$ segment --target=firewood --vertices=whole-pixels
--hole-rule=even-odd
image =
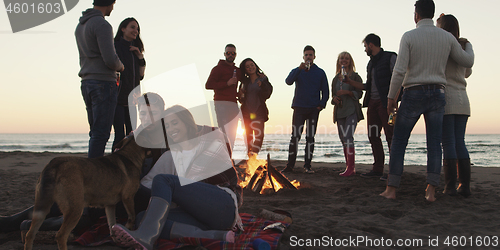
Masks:
[[[293,184],[291,184],[289,180],[285,177],[271,165],[270,165],[268,161],[268,166],[267,168],[271,175],[279,184],[285,188],[298,190],[297,189]]]
[[[274,183],[272,178],[271,171],[267,171],[267,177],[269,180],[271,184],[272,190],[275,192],[276,191]]]
[[[264,171],[260,178],[255,184],[255,185],[252,189],[253,192],[256,193],[260,193],[264,185],[267,178],[267,171]]]
[[[259,166],[254,173],[247,186],[246,187],[246,188],[251,190],[253,187],[256,181],[259,177],[261,174],[263,170],[263,166]]]

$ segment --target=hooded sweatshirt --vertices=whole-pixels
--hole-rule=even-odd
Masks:
[[[75,35],[79,52],[81,69],[78,75],[84,80],[89,80],[116,81],[116,72],[122,68],[123,66],[117,55],[114,47],[112,26],[105,20],[101,11],[90,8],[83,12],[75,31]]]

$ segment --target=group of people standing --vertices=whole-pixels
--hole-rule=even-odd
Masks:
[[[362,107],[368,107],[367,114],[368,137],[371,145],[374,161],[371,171],[360,175],[366,178],[376,177],[387,181],[387,189],[380,195],[395,200],[403,171],[405,150],[412,130],[423,113],[425,119],[427,139],[427,177],[426,200],[435,201],[435,190],[438,185],[442,166],[445,174],[445,184],[444,193],[451,195],[462,194],[465,198],[471,194],[470,189],[471,164],[464,138],[470,107],[466,91],[466,78],[470,75],[474,59],[472,45],[464,38],[460,38],[458,20],[452,15],[441,15],[437,20],[437,28],[433,23],[435,8],[433,0],[418,0],[415,4],[414,20],[418,28],[404,33],[400,45],[399,54],[381,49],[381,38],[374,34],[367,35],[363,41],[365,51],[370,58],[367,68],[367,80],[364,85],[361,78],[355,71],[354,60],[348,52],[342,52],[338,55],[336,74],[332,82],[332,103],[334,107],[333,121],[337,124],[339,137],[342,143],[347,168],[340,176],[351,176],[355,174],[355,153],[353,136],[358,122],[364,118],[359,100],[362,96],[362,90],[366,91]],[[290,141],[288,163],[283,171],[290,172],[294,169],[297,151],[297,145],[306,122],[306,141],[304,171],[308,173],[314,173],[310,165],[314,148],[314,138],[319,113],[325,106],[329,96],[325,73],[313,63],[315,56],[315,49],[308,45],[304,49],[304,61],[299,67],[292,70],[286,80],[287,85],[295,84],[295,94],[292,105],[294,111],[292,120],[293,126],[292,137]],[[381,137],[383,128],[390,154],[389,172],[387,176],[383,174],[385,157]],[[391,112],[395,120],[394,124],[388,123]],[[442,148],[444,152],[444,160],[441,166]],[[457,176],[460,183],[456,188]]]
[[[241,188],[237,185],[238,177],[231,158],[238,120],[242,117],[245,125],[248,153],[259,153],[264,135],[264,124],[270,116],[265,102],[271,96],[273,88],[267,77],[254,60],[247,58],[235,67],[236,47],[230,43],[225,47],[224,58],[212,70],[205,87],[214,91],[214,104],[219,128],[197,125],[189,110],[177,105],[165,109],[165,101],[156,93],[147,93],[137,98],[140,126],[136,129],[132,127],[129,109],[129,94],[144,76],[145,63],[139,25],[135,18],[127,18],[120,25],[113,44],[112,28],[104,18],[112,12],[115,0],[94,0],[94,7],[84,11],[75,32],[80,58],[81,89],[86,106],[90,128],[89,159],[102,156],[113,124],[115,128],[115,144],[131,132],[137,142],[145,140],[154,145],[154,151],[144,163],[141,185],[135,197],[136,212],[145,211],[139,217],[138,229],[133,231],[116,224],[112,230],[116,243],[141,249],[152,249],[157,238],[172,239],[182,237],[208,238],[235,242],[234,228],[243,229],[237,210],[242,204]],[[426,199],[434,202],[442,165],[445,173],[445,193],[452,195],[460,194],[466,197],[470,195],[470,158],[463,138],[470,111],[465,78],[470,75],[474,59],[473,47],[465,38],[460,38],[458,22],[454,16],[442,14],[437,20],[437,28],[432,22],[435,9],[433,0],[417,0],[414,17],[417,28],[407,32],[402,37],[398,54],[381,49],[381,38],[374,34],[367,35],[363,41],[365,51],[370,58],[367,68],[367,80],[365,84],[356,72],[354,60],[348,52],[338,54],[335,76],[332,81],[331,92],[334,109],[333,119],[337,126],[346,161],[346,170],[339,174],[347,177],[355,174],[355,151],[353,134],[359,121],[364,119],[361,107],[367,107],[368,135],[374,158],[373,168],[361,177],[383,177],[384,161],[385,157],[381,137],[383,128],[390,153],[389,171],[386,190],[380,195],[395,200],[403,170],[405,150],[412,130],[421,115],[425,117],[427,140],[427,180]],[[314,139],[320,111],[325,108],[331,96],[325,72],[314,63],[316,56],[314,47],[307,45],[303,51],[303,62],[291,71],[285,81],[289,85],[295,84],[293,103],[292,132],[289,148],[288,162],[283,172],[293,171],[296,161],[298,146],[305,123],[306,129],[306,141],[304,169],[306,173],[314,173],[311,167],[314,148]],[[17,230],[22,222],[29,225],[33,207],[12,216],[0,218],[1,231]],[[60,226],[61,219],[54,221],[45,221],[42,226],[52,229]],[[387,123],[389,114],[397,110],[397,118],[393,127]],[[223,167],[209,176],[205,171],[213,171],[212,166]],[[60,216],[56,205],[52,216]],[[363,105],[359,102],[365,90]],[[183,184],[187,179],[191,179],[189,186]],[[456,190],[457,173],[460,183]],[[442,151],[445,158],[441,166]]]

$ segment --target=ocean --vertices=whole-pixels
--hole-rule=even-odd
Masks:
[[[0,134],[0,152],[7,152],[18,151],[37,152],[87,153],[88,148],[88,134]],[[476,166],[500,167],[500,135],[472,135],[466,135],[466,142],[472,163]],[[317,134],[316,138],[313,162],[326,162],[330,163],[345,162],[344,158],[342,148],[337,134],[329,135]],[[288,145],[290,138],[289,134],[284,135],[266,134],[263,145],[259,158],[265,158],[268,152],[272,160],[287,160],[288,150]],[[412,134],[405,155],[405,165],[426,165],[426,150],[425,135],[419,134]],[[369,142],[365,134],[355,135],[356,163],[365,164],[369,164],[373,163],[373,159]],[[242,136],[238,136],[235,144],[234,155],[234,159],[241,159],[245,158],[245,147]],[[303,160],[305,140],[305,135],[300,142],[299,147],[298,160]],[[113,134],[106,147],[106,153],[110,152],[113,139]],[[386,152],[388,152],[386,143],[383,141]],[[386,163],[387,165],[389,157],[386,153]]]

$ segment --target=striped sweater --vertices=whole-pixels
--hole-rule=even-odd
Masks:
[[[407,32],[402,36],[398,55],[391,80],[388,98],[394,99],[401,86],[405,88],[421,85],[430,84],[438,84],[447,85],[445,72],[447,63],[449,58],[453,59],[458,65],[469,68],[474,64],[474,54],[471,43],[466,44],[465,52],[454,36],[448,32],[435,26],[432,19],[422,19],[417,24],[417,28]]]

